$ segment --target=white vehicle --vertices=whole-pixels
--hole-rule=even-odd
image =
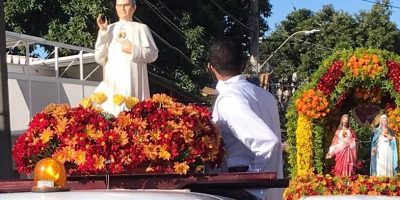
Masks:
[[[27,192],[23,193],[10,193],[0,194],[0,200],[234,200],[230,198],[212,195],[200,193],[194,193],[187,190],[78,190],[74,191],[60,192],[38,193]]]

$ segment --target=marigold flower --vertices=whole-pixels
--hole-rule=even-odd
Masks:
[[[75,164],[80,165],[81,165],[85,164],[86,160],[86,152],[81,150],[77,150],[79,151],[75,151],[74,158],[74,160],[73,158]]]
[[[159,153],[159,158],[160,158],[164,160],[169,160],[171,156],[171,155],[168,151],[163,148],[160,148]]]
[[[106,161],[104,157],[100,155],[101,156],[93,155],[94,161],[95,159],[95,165],[94,163],[95,169],[100,170],[104,169],[105,167],[105,161]]]
[[[64,117],[57,119],[56,131],[59,135],[60,134],[64,133],[68,124],[68,119]]]
[[[174,102],[173,98],[168,96],[165,94],[154,94],[151,100],[154,102],[161,103],[167,105],[172,105]]]
[[[46,113],[51,114],[56,117],[61,117],[65,115],[70,109],[70,106],[67,104],[57,104],[51,103],[53,104],[50,104],[43,109],[43,112]]]
[[[128,136],[126,132],[122,130],[118,130],[119,135],[120,137],[119,136],[119,141],[121,145],[122,146],[126,145],[129,141],[129,140]]]
[[[175,162],[174,164],[174,168],[173,166],[175,172],[181,175],[186,174],[187,174],[187,172],[189,169],[189,167],[186,162],[178,163],[180,162]]]
[[[46,128],[40,135],[40,139],[41,139],[43,143],[48,143],[48,141],[52,139],[54,134],[52,130],[50,128]]]

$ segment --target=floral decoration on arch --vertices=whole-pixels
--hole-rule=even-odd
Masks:
[[[310,82],[304,85],[295,93],[291,102],[288,106],[286,117],[287,121],[286,125],[287,129],[289,150],[289,170],[292,176],[299,174],[312,173],[322,173],[324,169],[325,153],[326,145],[323,139],[326,132],[323,126],[323,120],[326,116],[340,107],[349,96],[353,96],[363,102],[378,104],[382,101],[382,94],[389,94],[394,101],[395,107],[400,105],[400,57],[390,52],[374,49],[361,48],[354,50],[346,50],[335,52],[333,55],[326,59],[312,77]],[[310,138],[309,143],[312,141],[313,145],[308,145],[303,138]],[[389,119],[391,127],[395,121]],[[304,152],[308,152],[311,155],[303,156]],[[299,166],[300,163],[312,163],[305,165]],[[311,124],[311,126],[306,126],[303,124]]]

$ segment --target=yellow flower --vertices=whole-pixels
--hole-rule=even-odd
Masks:
[[[181,175],[184,174],[186,174],[189,169],[189,167],[186,162],[181,163],[177,162],[174,163],[174,168],[175,172]]]
[[[306,175],[313,172],[314,171],[313,166],[313,152],[312,133],[312,125],[310,120],[302,114],[300,114],[298,118],[296,133],[296,145],[297,153],[296,158],[297,166],[297,175]]]
[[[76,151],[74,155],[74,159],[73,159],[75,164],[80,165],[84,164],[86,161],[86,152],[85,152],[81,150],[77,150],[79,151]]]
[[[159,153],[159,158],[166,160],[169,160],[171,155],[168,151],[163,148],[160,148]]]
[[[50,128],[46,128],[42,133],[40,136],[40,140],[41,139],[43,143],[46,143],[53,138],[54,133],[53,132]]]
[[[124,103],[125,97],[123,95],[119,94],[115,94],[113,97],[113,103],[118,106],[122,105]]]
[[[91,98],[87,97],[85,97],[80,103],[81,106],[85,108],[87,108],[91,107],[92,103]]]
[[[97,104],[101,104],[100,105],[104,103],[107,99],[107,97],[103,92],[99,92],[97,93],[93,93],[92,97],[91,95],[91,100]]]
[[[103,156],[99,156],[99,158],[97,155],[93,155],[93,157],[95,161],[95,168],[99,170],[103,169],[104,167],[105,169],[105,158]]]
[[[139,99],[135,97],[130,96],[125,98],[125,103],[126,107],[130,109],[131,108],[138,103],[139,103]]]

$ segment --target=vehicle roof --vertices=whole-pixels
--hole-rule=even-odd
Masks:
[[[10,193],[0,194],[0,200],[40,200],[44,199],[49,200],[116,200],[114,199],[123,200],[140,200],[144,199],[149,200],[233,200],[229,198],[206,194],[189,192],[188,190],[116,190],[78,190],[63,192],[35,193],[31,192],[19,193]]]

